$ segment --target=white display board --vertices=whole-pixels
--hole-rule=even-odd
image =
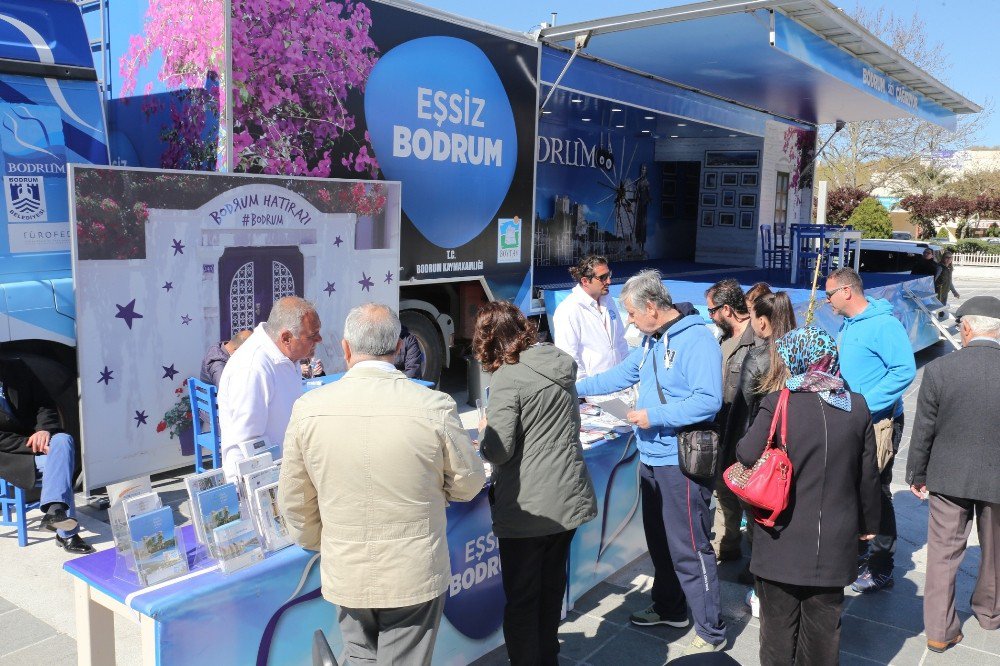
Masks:
[[[76,291],[77,345],[81,383],[81,428],[85,487],[89,488],[192,464],[189,433],[171,437],[175,420],[166,417],[187,393],[178,391],[190,376],[197,377],[207,348],[264,319],[275,298],[294,293],[314,303],[321,320],[323,341],[315,351],[329,373],[345,369],[340,344],[345,316],[354,305],[375,301],[398,308],[399,226],[399,183],[197,173],[158,170],[76,167],[71,169],[72,194],[73,268]]]

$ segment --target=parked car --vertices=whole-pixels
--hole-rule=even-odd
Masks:
[[[922,255],[925,249],[929,247],[934,250],[935,256],[939,257],[942,250],[941,246],[924,241],[920,241],[889,239],[861,239],[860,272],[909,273],[912,269],[914,264]],[[853,249],[848,260],[849,265],[853,265]]]
[[[912,240],[913,236],[912,233],[903,231],[894,231],[890,234],[892,239],[901,240]]]

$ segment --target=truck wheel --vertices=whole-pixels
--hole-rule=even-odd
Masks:
[[[416,337],[423,357],[421,365],[421,377],[425,380],[433,382],[436,388],[438,384],[443,366],[445,354],[444,342],[436,326],[431,322],[429,318],[418,312],[411,310],[400,312],[400,321]]]

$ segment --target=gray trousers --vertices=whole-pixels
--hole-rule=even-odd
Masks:
[[[445,594],[432,600],[412,606],[395,608],[359,609],[339,607],[338,619],[349,664],[368,664],[405,666],[430,664],[436,637],[443,611]]]
[[[987,630],[1000,629],[1000,505],[930,493],[929,504],[927,565],[924,598],[924,616],[925,630],[928,640],[943,642],[953,640],[960,632],[962,626],[956,613],[955,598],[956,574],[966,549],[974,514],[982,553],[978,578],[971,600],[971,607],[980,625]]]

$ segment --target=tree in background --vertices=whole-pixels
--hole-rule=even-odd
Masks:
[[[835,225],[841,225],[848,224],[848,220],[854,211],[869,195],[868,191],[856,187],[842,186],[830,191],[827,198],[827,223]]]
[[[873,189],[896,181],[901,174],[919,168],[922,159],[944,150],[957,149],[969,145],[990,114],[989,103],[982,113],[958,118],[956,130],[951,131],[932,123],[912,118],[851,122],[834,138],[824,151],[821,177],[831,181],[832,186],[866,187]],[[859,23],[917,66],[940,79],[950,66],[942,44],[928,39],[925,22],[916,14],[906,21],[883,9],[873,10],[859,4],[849,14]],[[823,126],[821,130],[820,143],[830,138],[832,126]]]
[[[847,221],[854,229],[862,231],[862,238],[869,238],[878,239],[891,237],[892,225],[888,211],[884,208],[878,200],[872,197],[867,197],[861,201],[851,214]]]

